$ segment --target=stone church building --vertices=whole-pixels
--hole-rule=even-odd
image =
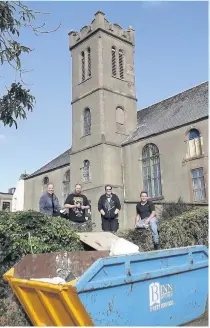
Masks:
[[[206,82],[146,108],[137,111],[137,103],[135,85],[134,60],[134,30],[130,27],[125,31],[117,24],[110,24],[102,12],[97,12],[91,24],[83,27],[79,32],[73,31],[69,33],[69,47],[72,59],[72,128],[72,147],[32,174],[26,177],[24,181],[24,210],[33,209],[38,210],[39,199],[49,181],[54,183],[56,194],[62,206],[69,192],[73,191],[76,183],[82,183],[84,193],[91,202],[92,219],[100,230],[100,216],[97,210],[97,202],[106,184],[111,184],[121,200],[122,208],[120,216],[120,225],[122,229],[134,226],[135,205],[139,198],[139,192],[145,189],[158,208],[162,202],[177,201],[180,196],[186,202],[204,206],[208,205],[208,85]]]

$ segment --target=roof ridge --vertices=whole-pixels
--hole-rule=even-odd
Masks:
[[[48,162],[39,169],[39,170],[46,166],[47,165],[61,156],[68,151],[72,150],[71,149],[71,147],[65,151],[61,153],[59,153],[61,154],[57,156],[50,161]]]
[[[180,126],[208,117],[208,81],[186,90],[159,102],[141,110],[137,112],[137,117],[138,125],[131,135],[121,144],[124,145],[128,144],[131,142],[139,140],[143,138],[147,138],[152,135],[163,132],[165,132],[172,128],[177,128]]]
[[[31,177],[35,175],[36,177],[36,173],[44,168],[55,160],[62,156],[64,154],[69,151],[69,152],[71,151],[71,147],[69,148],[63,152],[61,153],[50,161],[48,162],[38,169],[30,174],[25,178],[23,179],[26,180]]]
[[[157,105],[163,102],[171,99],[177,96],[181,96],[180,95],[185,93],[186,92],[192,91],[191,90],[201,86],[205,84],[208,84],[209,82],[210,81],[206,81],[204,82],[203,82],[190,88],[185,90],[173,95],[159,101],[155,103],[141,109],[139,109],[137,110],[137,114],[138,116],[138,112],[142,111],[147,110],[152,107]]]

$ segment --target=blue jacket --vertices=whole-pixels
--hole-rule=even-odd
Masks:
[[[53,196],[46,192],[41,197],[39,203],[40,212],[44,214],[49,216],[53,216],[53,205],[54,202],[54,212],[59,212],[61,208],[60,204],[59,203],[58,199],[53,193]],[[52,204],[52,196],[53,198],[53,202]]]

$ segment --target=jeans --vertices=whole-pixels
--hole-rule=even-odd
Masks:
[[[154,217],[150,219],[149,223],[152,233],[153,241],[156,245],[157,244],[159,243],[158,226],[158,221],[156,217]],[[141,220],[136,223],[136,228],[144,228],[144,223],[145,225],[146,217],[145,219]]]

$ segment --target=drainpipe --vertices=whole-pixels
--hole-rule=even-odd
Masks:
[[[122,176],[123,190],[124,206],[124,214],[123,218],[124,222],[124,227],[125,225],[125,218],[126,220],[125,215],[125,181],[124,170],[123,155],[123,150],[121,147],[121,160]]]

